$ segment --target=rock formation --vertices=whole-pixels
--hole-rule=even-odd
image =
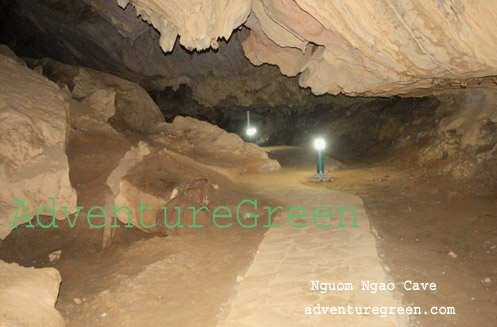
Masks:
[[[92,113],[88,113],[93,119],[105,121],[112,118],[117,125],[130,130],[143,133],[147,131],[159,122],[165,121],[157,106],[143,88],[136,84],[109,74],[90,69],[66,65],[48,59],[30,61],[31,67],[42,67],[44,74],[52,80],[58,83],[67,85],[73,98],[91,106],[97,111]]]
[[[12,6],[0,13],[0,25],[5,22],[3,37],[6,43],[11,44],[16,53],[26,57],[39,58],[47,57],[69,64],[93,68],[138,83],[148,91],[163,91],[167,86],[176,90],[183,85],[191,89],[194,101],[210,107],[217,106],[293,107],[299,104],[330,102],[330,98],[314,98],[310,91],[299,87],[296,78],[289,79],[281,74],[276,66],[264,65],[256,68],[245,56],[241,44],[249,34],[248,29],[234,30],[228,42],[222,39],[218,40],[218,50],[209,49],[201,52],[187,52],[180,44],[182,39],[178,39],[172,53],[165,54],[159,44],[161,34],[135,14],[135,8],[130,4],[123,11],[114,0],[74,0],[70,1],[14,0]]]
[[[377,95],[420,94],[422,89],[431,88],[437,80],[451,80],[456,84],[467,84],[467,79],[497,74],[497,61],[493,55],[497,38],[493,31],[496,27],[497,8],[489,1],[480,3],[409,1],[376,1],[268,0],[253,0],[249,18],[243,23],[252,30],[250,36],[243,44],[246,56],[255,64],[269,63],[278,65],[284,75],[293,76],[302,73],[299,79],[300,86],[312,88],[314,94],[325,94]],[[132,2],[144,19],[150,21],[161,33],[161,45],[166,52],[171,50],[171,35],[180,34],[180,41],[188,48],[202,50],[207,47],[206,38],[226,37],[225,29],[208,31],[204,26],[228,26],[227,20],[235,27],[240,25],[240,18],[247,15],[246,2],[232,2],[226,9],[237,11],[239,15],[211,16],[196,15],[195,5],[203,7],[206,14],[218,9],[220,1],[205,3],[187,2],[186,6],[180,9],[171,1],[136,1]],[[190,30],[175,27],[190,20],[177,21],[187,10],[197,19]],[[129,1],[118,1],[121,5]]]
[[[0,260],[0,325],[4,327],[35,326],[60,327],[65,325],[62,317],[55,307],[61,281],[61,277],[58,271],[53,268],[47,268],[39,269],[22,267],[15,263],[9,264]]]
[[[164,213],[168,218],[168,224],[173,226],[177,222],[178,212],[175,206],[179,207],[181,225],[186,226],[193,223],[192,212],[186,208],[193,206],[199,208],[208,204],[208,197],[207,188],[213,183],[228,179],[214,168],[199,163],[186,156],[180,155],[172,151],[161,151],[155,147],[152,153],[138,161],[139,157],[137,155],[144,151],[150,151],[148,145],[142,144],[128,152],[111,176],[117,176],[116,172],[123,172],[130,162],[134,163],[119,180],[115,202],[117,208],[129,208],[129,217],[127,209],[120,209],[117,213],[118,219],[125,224],[130,224],[148,233],[162,231],[166,234],[174,234],[182,230],[166,228],[164,222]],[[138,208],[142,206],[146,208],[142,211]],[[110,178],[107,183],[112,186]],[[168,208],[165,213],[162,207]]]
[[[161,48],[166,52],[171,52],[174,46],[177,36],[180,35],[180,43],[189,50],[203,50],[212,47],[216,50],[218,47],[217,38],[229,39],[234,29],[235,29],[245,22],[250,12],[250,1],[244,0],[220,0],[210,1],[206,0],[194,1],[170,0],[161,1],[151,0],[146,1],[136,0],[119,0],[118,3],[123,9],[131,2],[136,9],[137,14],[156,28],[161,33],[160,42]]]
[[[0,238],[4,238],[10,231],[15,217],[33,217],[41,207],[54,205],[49,198],[55,198],[55,217],[63,220],[66,216],[60,206],[69,206],[68,213],[73,212],[76,205],[76,193],[70,184],[68,160],[65,151],[70,123],[68,104],[58,86],[43,76],[34,72],[10,58],[0,55],[0,186]],[[25,223],[29,220],[16,220],[16,224]],[[46,210],[40,214],[52,215]],[[20,202],[13,201],[24,201],[25,211]]]
[[[177,151],[188,155],[204,163],[229,168],[239,168],[263,171],[270,171],[277,170],[281,167],[276,160],[269,159],[267,153],[255,144],[247,143],[242,140],[237,134],[229,133],[214,125],[189,117],[185,117],[177,116],[171,124],[165,123],[156,125],[153,132],[165,135],[165,138],[155,140],[161,142],[168,147],[171,146]],[[178,147],[176,140],[184,140]],[[183,144],[186,140],[187,144]]]
[[[249,170],[270,171],[279,169],[281,165],[275,160],[269,159],[267,153],[256,145],[244,142],[238,135],[230,133],[208,123],[191,118],[177,116],[173,123],[160,123],[150,130],[148,140],[150,144],[141,141],[136,147],[132,147],[121,160],[107,180],[107,184],[112,191],[116,208],[127,207],[129,212],[125,209],[117,211],[117,218],[125,224],[129,223],[147,232],[156,232],[162,229],[157,221],[162,221],[163,212],[161,207],[168,207],[169,217],[176,215],[175,207],[182,204],[183,216],[182,221],[185,226],[192,223],[192,212],[186,210],[190,205],[200,207],[209,203],[207,189],[211,185],[230,180],[230,174],[244,172]],[[153,208],[140,212],[141,200],[143,205]],[[177,232],[166,228],[165,233]]]
[[[418,95],[424,89],[434,87],[435,80],[450,80],[455,84],[464,85],[466,79],[497,74],[497,61],[493,55],[497,38],[493,32],[497,26],[497,8],[487,1],[477,3],[426,1],[337,1],[303,0],[290,1],[274,0],[253,0],[253,12],[246,24],[252,29],[251,35],[244,44],[245,55],[255,64],[266,62],[278,65],[283,73],[293,76],[300,72],[299,82],[302,87],[311,87],[315,94],[331,93],[337,94],[389,96],[399,94]]]
[[[438,97],[441,101],[441,106],[436,110],[442,117],[429,144],[418,154],[418,163],[427,164],[434,161],[441,161],[446,163],[439,169],[441,173],[448,174],[458,178],[476,176],[481,177],[482,183],[490,185],[497,174],[497,113],[495,106],[497,95],[495,90],[483,88],[479,89],[472,89],[456,90]]]
[[[425,1],[376,1],[268,0],[240,1],[114,0],[83,0],[65,1],[18,0],[4,11],[5,19],[12,17],[15,23],[4,27],[17,51],[32,57],[48,56],[69,63],[88,66],[139,82],[151,91],[187,84],[193,91],[193,97],[202,104],[212,106],[234,97],[240,105],[251,106],[262,97],[268,104],[291,106],[296,102],[305,103],[306,92],[300,91],[294,80],[282,79],[274,68],[264,64],[258,71],[244,59],[244,54],[255,66],[267,63],[278,66],[283,75],[297,77],[300,86],[311,88],[314,94],[380,95],[426,95],[442,91],[446,88],[466,87],[480,82],[480,77],[497,75],[497,63],[493,55],[497,37],[495,33],[497,10],[490,0],[476,3]],[[268,80],[280,84],[277,92],[265,92],[272,87]],[[250,34],[234,32],[239,27],[250,29]],[[278,93],[293,95],[291,101]],[[30,28],[16,28],[16,23]],[[189,54],[181,46],[194,52]]]
[[[283,125],[282,121],[293,127],[301,123],[296,117],[306,110],[319,111],[325,108],[348,108],[342,104],[343,98],[326,94],[368,95],[437,96],[442,103],[440,113],[454,101],[469,110],[458,90],[495,89],[496,61],[492,55],[495,42],[496,9],[490,1],[471,3],[430,1],[330,1],[308,0],[198,1],[179,2],[172,0],[119,0],[80,0],[66,1],[15,0],[15,5],[10,5],[0,14],[8,24],[2,37],[14,44],[16,52],[33,57],[49,56],[70,63],[92,67],[137,82],[153,96],[169,120],[182,113],[205,119],[239,134],[241,124],[233,122],[244,118],[239,109],[250,110],[264,119],[268,112],[275,118],[263,128],[279,132],[279,142],[295,141],[299,135],[287,137],[291,128]],[[100,91],[79,99],[92,106],[101,108],[105,118],[112,114],[113,91],[104,86]],[[327,124],[330,132],[342,140],[349,137],[342,127],[357,128],[352,122]],[[451,139],[433,125],[432,135],[440,145]],[[180,107],[163,96],[168,93],[188,99]],[[402,134],[399,123],[391,121],[393,129],[381,132],[388,136]],[[458,133],[468,133],[468,128],[449,131],[463,139],[472,138]],[[376,118],[366,114],[354,114],[354,119]],[[371,129],[364,129],[356,135],[359,139]],[[356,104],[369,103],[367,99],[358,99]],[[487,126],[479,118],[478,127]],[[262,137],[274,141],[267,132]],[[68,90],[74,87],[68,81]],[[490,126],[496,120],[489,118]],[[453,109],[448,115],[457,114]]]

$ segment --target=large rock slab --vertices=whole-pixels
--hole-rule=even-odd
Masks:
[[[67,85],[74,99],[89,105],[95,110],[87,114],[88,118],[106,122],[111,118],[116,126],[136,132],[145,133],[157,123],[163,122],[164,118],[158,107],[145,90],[137,84],[96,70],[63,64],[49,59],[29,60],[29,65],[33,67],[43,66],[43,74],[56,83]]]
[[[187,154],[204,163],[225,167],[234,167],[246,170],[251,170],[272,171],[280,169],[279,163],[275,160],[269,159],[267,153],[257,145],[250,143],[244,142],[237,134],[229,133],[215,125],[189,117],[185,117],[177,116],[171,124],[166,123],[158,124],[153,131],[165,135],[165,138],[155,140],[159,142],[163,141],[165,145],[174,147],[176,142],[181,142],[181,145],[174,150]],[[183,144],[186,139],[188,144]]]
[[[2,239],[11,232],[10,226],[15,218],[18,205],[14,201],[24,201],[29,217],[35,216],[41,206],[53,205],[47,198],[54,197],[56,202],[55,207],[68,206],[70,214],[76,205],[77,196],[69,181],[69,168],[65,149],[68,137],[69,119],[68,104],[65,100],[58,86],[42,76],[19,64],[13,59],[0,55],[0,186],[0,238]],[[55,218],[65,219],[65,211],[55,209]],[[17,217],[25,216],[25,211],[21,208]],[[18,220],[17,223],[27,222],[27,220]]]
[[[64,320],[60,314],[55,308],[55,304],[58,296],[61,277],[58,271],[53,268],[47,268],[39,269],[22,267],[15,263],[9,264],[0,260],[0,326],[5,327],[55,327],[64,326]]]
[[[163,231],[168,234],[182,232],[177,229],[165,229],[164,224],[164,212],[162,208],[166,206],[171,226],[177,221],[175,207],[179,205],[181,213],[181,224],[186,226],[192,223],[193,219],[192,212],[187,210],[187,207],[194,205],[198,207],[209,204],[207,190],[211,182],[227,181],[227,177],[215,169],[197,162],[190,158],[159,147],[153,147],[141,141],[136,147],[132,147],[121,160],[107,180],[107,184],[111,189],[115,199],[115,206],[119,208],[124,207],[129,208],[129,218],[127,209],[118,210],[117,217],[123,224],[130,224],[148,233]],[[142,211],[138,208],[142,205],[147,208]]]

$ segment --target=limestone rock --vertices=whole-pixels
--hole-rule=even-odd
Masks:
[[[26,63],[15,54],[7,45],[1,44],[0,45],[0,55],[2,55],[10,58],[15,60],[18,64],[25,66],[26,66]]]
[[[444,79],[452,81],[455,87],[466,85],[469,78],[497,75],[497,61],[494,55],[497,36],[493,32],[497,27],[497,8],[487,1],[482,2],[396,1],[356,0],[350,1],[302,0],[206,1],[186,1],[168,0],[118,0],[119,5],[125,7],[130,1],[145,21],[150,22],[161,34],[160,43],[165,52],[171,51],[177,34],[181,36],[180,43],[188,49],[202,50],[211,46],[216,48],[218,36],[228,39],[232,30],[242,24],[251,29],[251,35],[243,44],[246,56],[256,65],[267,63],[278,65],[284,75],[299,76],[299,84],[303,87],[310,87],[315,94],[336,94],[389,96],[402,94],[417,95],[424,94],[437,87],[435,80]]]
[[[0,260],[0,326],[5,327],[40,326],[54,327],[65,326],[64,321],[62,317],[55,307],[61,281],[61,277],[58,271],[53,268],[47,268],[39,269],[22,267],[15,263],[9,264]]]
[[[72,94],[75,99],[81,99],[87,103],[92,103],[97,106],[96,110],[106,116],[110,115],[112,111],[112,100],[114,100],[115,112],[114,119],[125,127],[138,132],[146,132],[158,122],[164,121],[164,119],[159,109],[143,88],[136,84],[108,74],[89,69],[80,68],[78,74],[74,77],[73,81],[75,85]]]
[[[234,29],[244,23],[250,12],[250,7],[251,1],[245,0],[198,0],[194,1],[174,0],[118,0],[117,3],[124,9],[130,2],[136,9],[137,15],[154,26],[161,33],[160,44],[164,52],[169,52],[173,49],[177,36],[180,35],[180,43],[189,50],[203,50],[211,47],[217,49],[217,42],[218,38],[229,39]]]
[[[115,115],[115,101],[116,91],[110,87],[106,89],[101,89],[96,91],[92,94],[84,98],[81,102],[87,104],[91,107],[96,111],[94,114],[98,120],[107,121]]]
[[[136,132],[145,133],[157,123],[165,121],[158,107],[150,97],[146,91],[137,84],[102,72],[87,68],[83,68],[67,65],[48,59],[30,61],[31,66],[40,65],[44,66],[44,74],[53,81],[60,83],[64,83],[70,87],[73,98],[91,106],[95,111],[87,114],[89,118],[105,121],[112,117],[115,123],[123,128],[130,129]]]
[[[256,0],[251,4],[255,19],[247,22],[253,33],[243,46],[247,56],[255,65],[264,62],[279,65],[283,73],[294,74],[302,73],[299,79],[300,86],[311,87],[315,94],[329,93],[334,94],[343,93],[353,95],[373,95],[418,94],[433,86],[433,77],[457,80],[462,80],[474,77],[495,75],[497,71],[497,62],[494,55],[497,36],[491,32],[497,28],[497,8],[489,3],[406,1],[399,0],[386,2],[357,0],[349,1],[301,0],[292,1],[274,0]]]
[[[48,198],[52,197],[56,199],[56,208],[63,206],[69,206],[68,212],[72,213],[76,204],[76,192],[70,185],[68,160],[65,151],[68,136],[69,120],[68,105],[57,85],[51,82],[44,77],[17,63],[12,59],[0,55],[0,186],[0,238],[4,238],[10,231],[9,225],[13,222],[16,214],[17,204],[12,201],[24,201],[29,217],[36,215],[36,211],[43,206],[52,205]],[[55,211],[55,216],[60,219],[65,218],[65,212],[59,209]],[[25,211],[21,208],[17,217],[25,216]]]
[[[130,224],[148,233],[157,232],[164,229],[164,212],[162,207],[166,207],[169,214],[169,225],[175,225],[177,213],[175,207],[179,206],[182,213],[181,223],[185,226],[192,223],[192,212],[186,209],[190,206],[195,206],[199,207],[208,204],[207,189],[208,180],[224,180],[228,178],[214,168],[201,164],[188,157],[169,151],[162,151],[157,147],[151,147],[142,142],[137,146],[128,151],[117,167],[106,180],[115,197],[115,206],[119,208],[124,207],[129,208],[129,219],[127,209],[122,209],[117,212],[118,219],[125,224]],[[147,208],[141,213],[139,209],[141,205]],[[177,233],[169,229],[166,233]]]
[[[185,117],[177,116],[171,124],[165,123],[157,125],[154,131],[157,133],[161,132],[167,135],[173,136],[177,139],[186,139],[190,145],[184,151],[201,162],[229,167],[242,167],[251,170],[257,170],[268,171],[277,170],[281,167],[276,160],[269,159],[267,153],[255,144],[244,142],[237,134],[229,133],[218,127],[207,122],[202,121],[189,117]]]
[[[13,42],[30,44],[37,53],[25,54],[35,58],[44,57],[56,58],[70,64],[91,68],[109,73],[139,84],[148,91],[162,91],[169,87],[175,90],[185,86],[192,91],[192,97],[196,102],[209,107],[219,106],[230,108],[234,106],[269,107],[290,107],[320,103],[330,103],[332,97],[313,97],[310,90],[300,88],[297,79],[281,75],[277,66],[263,65],[255,68],[246,57],[240,44],[248,37],[250,31],[246,28],[238,29],[226,40],[218,40],[219,49],[192,54],[181,47],[184,38],[177,39],[173,52],[165,55],[160,46],[161,34],[137,15],[134,6],[128,5],[124,11],[117,4],[116,0],[53,0],[48,2],[44,0],[12,0],[19,6],[4,14],[7,18],[13,17],[5,36]],[[57,67],[52,67],[50,73],[44,64],[44,73],[56,74]],[[237,7],[236,1],[229,1],[231,7]],[[74,85],[69,81],[63,81],[72,89]],[[34,28],[28,32],[24,27],[28,25]],[[68,55],[62,58],[57,55],[63,53]],[[73,75],[79,72],[75,69]]]
[[[144,84],[148,90],[162,90],[168,86],[175,89],[182,83],[192,88],[194,99],[205,105],[213,106],[234,98],[239,105],[250,106],[260,103],[272,106],[280,104],[291,106],[297,102],[305,105],[309,99],[301,96],[308,94],[299,89],[295,82],[297,78],[301,86],[311,88],[315,94],[382,95],[430,95],[441,90],[444,84],[457,88],[472,84],[473,79],[497,75],[497,61],[495,57],[497,10],[492,2],[397,0],[388,1],[362,0],[344,1],[312,0],[200,0],[196,1],[166,0],[77,0],[71,1],[15,0],[16,6],[12,13],[13,21],[6,34],[13,41],[33,42],[34,56],[57,54],[64,53],[76,64],[97,68]],[[191,50],[200,50],[219,46],[219,50],[190,54],[174,44],[178,35],[180,44]],[[297,77],[288,81],[265,63],[277,65],[283,74]],[[243,25],[249,29],[232,35],[233,30]],[[243,52],[252,63],[261,66],[259,71],[245,60]],[[167,52],[176,47],[172,54],[164,55],[161,47]],[[34,26],[28,31],[21,26]],[[250,28],[250,37],[245,36]]]
[[[148,145],[144,142],[140,142],[137,147],[132,147],[125,155],[120,161],[118,165],[112,172],[107,179],[106,183],[110,188],[114,196],[117,197],[120,192],[120,182],[122,177],[128,174],[128,171],[135,166],[142,160],[144,156],[150,154],[150,149]]]
[[[418,163],[425,165],[431,161],[439,161],[443,163],[440,168],[440,173],[451,175],[457,178],[472,177],[482,174],[495,174],[497,165],[497,112],[495,108],[495,102],[497,98],[497,92],[489,89],[462,89],[439,96],[442,104],[438,110],[443,116],[429,144],[423,148],[418,156]],[[494,178],[489,176],[486,178]]]
[[[143,224],[141,222],[140,213],[137,208],[141,205],[142,200],[145,206],[151,205],[157,208],[164,204],[165,200],[159,197],[143,192],[138,188],[131,185],[123,178],[128,175],[132,168],[139,164],[145,156],[150,155],[150,147],[145,142],[140,142],[137,146],[130,149],[120,161],[118,165],[112,172],[107,179],[106,183],[110,188],[113,194],[116,208],[125,207],[130,209],[129,213],[125,210],[118,210],[117,215],[118,219],[125,224],[129,223],[147,232],[156,232],[157,228],[147,228],[143,227],[155,224],[155,210],[150,216],[150,211],[145,210]]]

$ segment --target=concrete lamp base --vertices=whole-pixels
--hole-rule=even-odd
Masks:
[[[333,182],[334,180],[334,178],[330,176],[323,174],[317,174],[307,180],[310,182],[315,183],[320,183]]]

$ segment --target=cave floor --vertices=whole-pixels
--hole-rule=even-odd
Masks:
[[[386,277],[378,258],[374,236],[370,232],[369,222],[361,198],[343,192],[301,183],[312,176],[316,155],[299,148],[287,147],[272,147],[269,152],[284,163],[279,172],[257,174],[241,177],[242,182],[251,186],[253,193],[270,199],[282,208],[272,224],[279,226],[268,229],[253,261],[244,278],[237,286],[236,294],[230,304],[231,308],[218,325],[223,327],[236,326],[359,326],[398,326],[396,315],[381,317],[377,315],[344,314],[332,315],[326,313],[329,307],[344,307],[348,309],[348,305],[361,307],[391,307],[394,303],[390,291],[366,291],[362,289],[362,281],[385,284]],[[343,223],[340,227],[340,208],[353,207],[358,214],[354,220],[353,209],[343,210]],[[323,216],[314,219],[313,214]],[[328,157],[329,164],[336,166]],[[289,217],[290,213],[299,217]]]
[[[350,234],[351,227],[319,229],[310,225],[302,229],[291,228],[285,215],[276,216],[276,223],[281,227],[246,229],[235,224],[229,229],[212,228],[183,235],[161,237],[145,234],[135,229],[120,229],[115,233],[111,247],[101,252],[102,232],[79,225],[71,229],[61,221],[59,229],[17,229],[0,244],[0,258],[8,262],[17,262],[25,266],[54,267],[60,271],[63,280],[57,305],[69,326],[213,326],[227,325],[246,309],[257,319],[283,322],[266,324],[270,326],[327,325],[340,322],[340,317],[327,315],[304,317],[301,325],[287,312],[295,310],[291,303],[298,303],[303,313],[306,305],[336,306],[359,303],[363,295],[349,292],[329,291],[326,295],[310,291],[312,280],[334,283],[356,281],[352,267],[364,267],[363,278],[379,282],[384,278],[376,251],[389,279],[395,281],[394,304],[400,299],[404,305],[420,306],[423,310],[432,306],[454,306],[457,315],[422,315],[411,317],[409,326],[494,326],[497,319],[497,259],[497,207],[495,200],[469,195],[467,185],[456,184],[423,172],[405,167],[401,169],[389,162],[347,163],[346,168],[329,172],[336,180],[326,184],[307,184],[304,179],[314,173],[314,153],[291,147],[268,148],[270,155],[280,160],[283,170],[272,174],[243,176],[238,189],[224,190],[232,195],[231,202],[235,204],[241,199],[259,199],[259,206],[305,206],[309,217],[316,205],[327,205],[336,214],[336,206],[354,204],[358,209],[358,234]],[[77,144],[78,137],[72,137],[75,152],[69,151],[73,182],[83,203],[98,203],[99,193],[106,193],[103,177],[117,165],[115,158],[119,158],[135,140],[93,135],[98,142]],[[437,291],[404,291],[400,284],[406,280],[437,283]],[[374,306],[390,299],[387,291],[362,298]],[[307,248],[291,241],[294,234],[309,239]],[[63,250],[59,261],[49,263],[48,254],[56,250]],[[349,256],[350,268],[338,258],[347,252]],[[344,326],[360,326],[354,323],[342,320]],[[285,264],[288,270],[275,276]],[[267,223],[267,217],[261,212],[261,221]],[[369,219],[369,224],[362,207],[362,200]],[[334,166],[334,162],[328,161],[324,167]],[[294,224],[303,224],[302,220],[295,218]],[[309,275],[304,272],[309,268],[313,272]],[[235,326],[244,326],[241,319]],[[336,238],[337,242],[322,242]],[[343,192],[356,195],[346,197]],[[362,246],[352,247],[357,241]]]
[[[373,160],[352,160],[345,169],[333,172],[335,181],[325,187],[358,195],[363,199],[373,231],[377,236],[380,258],[395,282],[400,283],[407,280],[436,283],[437,291],[409,291],[399,288],[401,300],[404,305],[417,305],[423,308],[440,307],[454,307],[456,315],[417,315],[410,318],[409,326],[497,326],[497,228],[497,203],[494,192],[481,182],[452,180],[427,170],[405,165],[401,167],[390,160]]]

